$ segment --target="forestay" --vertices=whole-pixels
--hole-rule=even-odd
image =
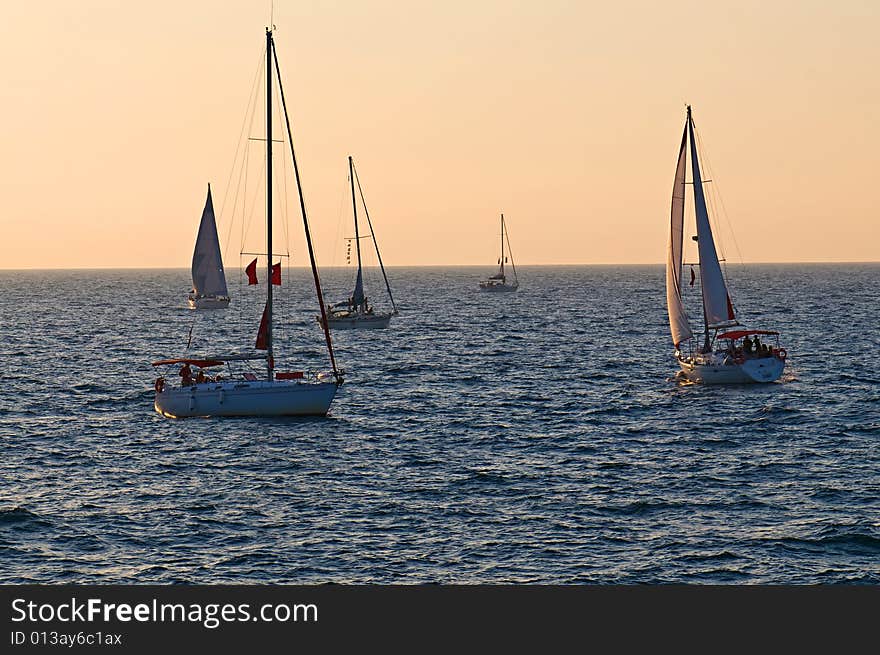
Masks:
[[[711,228],[703,190],[692,120],[689,108],[688,113],[688,128],[690,139],[695,208],[702,294],[707,327],[730,325],[736,320],[734,315],[720,265]]]

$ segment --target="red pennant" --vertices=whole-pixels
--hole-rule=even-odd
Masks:
[[[272,265],[272,285],[281,285],[281,262]]]
[[[267,342],[268,338],[268,313],[267,315],[268,306],[266,306],[263,313],[256,340],[255,347],[258,350],[267,350],[268,348]]]
[[[731,300],[730,299],[729,294],[727,297],[727,301],[728,317],[731,321],[735,319],[735,315]]]
[[[246,267],[245,271],[248,277],[248,285],[257,285],[258,283],[256,272],[257,259],[256,258]]]
[[[693,287],[695,280],[695,273],[693,269],[693,267],[691,267],[690,272],[691,276],[689,285]]]

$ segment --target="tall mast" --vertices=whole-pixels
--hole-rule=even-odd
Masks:
[[[353,211],[355,234],[357,260],[358,264],[358,270],[357,279],[362,283],[362,271],[361,252],[356,205],[355,187],[352,156],[349,156],[350,179],[352,198]],[[357,302],[357,298],[355,298],[355,302]]]
[[[696,145],[693,133],[693,122],[691,112],[691,106],[687,105],[687,127],[690,140],[692,163],[696,160],[697,156],[696,149]],[[706,308],[705,296],[701,294],[704,322],[704,344],[703,348],[704,352],[709,350],[710,337],[709,336],[709,323]],[[696,186],[697,181],[693,180],[695,199],[697,192]],[[702,267],[700,267],[701,273],[701,288],[703,283]],[[692,164],[692,178],[694,167]],[[696,239],[699,240],[699,232]],[[697,175],[699,178],[699,171]]]
[[[504,271],[504,223],[503,212],[501,215],[501,255],[500,264],[502,275]]]
[[[272,318],[273,310],[272,257],[272,217],[272,123],[271,100],[272,76],[272,53],[273,43],[271,30],[267,27],[266,32],[266,128],[267,176],[267,189],[266,193],[267,203],[267,299],[266,307],[267,325],[267,366],[268,380],[273,381],[273,367],[274,369]]]

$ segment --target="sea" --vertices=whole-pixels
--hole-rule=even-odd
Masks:
[[[333,347],[345,379],[326,418],[166,418],[154,411],[154,360],[252,350],[267,288],[243,283],[241,270],[228,271],[232,303],[227,310],[195,312],[185,308],[189,270],[0,271],[0,583],[537,584],[880,584],[880,264],[748,264],[728,267],[727,274],[740,318],[749,327],[777,330],[788,355],[784,376],[772,384],[729,386],[683,384],[676,376],[661,266],[520,266],[517,293],[481,294],[477,283],[494,271],[489,267],[391,267],[386,271],[399,312],[387,330],[333,332]],[[277,288],[276,363],[281,370],[327,370],[330,366],[309,269],[293,268]],[[328,302],[351,294],[352,268],[321,271]],[[381,278],[371,277],[366,290],[377,308],[389,302]],[[696,332],[703,317],[691,311]]]

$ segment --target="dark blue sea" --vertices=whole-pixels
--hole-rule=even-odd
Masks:
[[[190,282],[187,270],[0,271],[0,583],[632,583],[749,584],[880,583],[880,265],[739,265],[727,269],[741,318],[750,326],[780,330],[789,357],[784,377],[776,384],[716,387],[678,384],[667,322],[663,271],[660,266],[519,267],[520,290],[513,294],[480,294],[476,284],[491,268],[391,268],[388,272],[400,313],[388,330],[334,332],[334,343],[346,380],[325,419],[167,419],[153,411],[154,360],[184,354],[249,349],[256,335],[264,288],[243,286],[233,270],[229,310],[195,313],[183,308]],[[296,268],[280,290],[278,367],[309,370],[329,368],[308,271]],[[351,269],[330,269],[322,275],[329,300],[347,296]]]

